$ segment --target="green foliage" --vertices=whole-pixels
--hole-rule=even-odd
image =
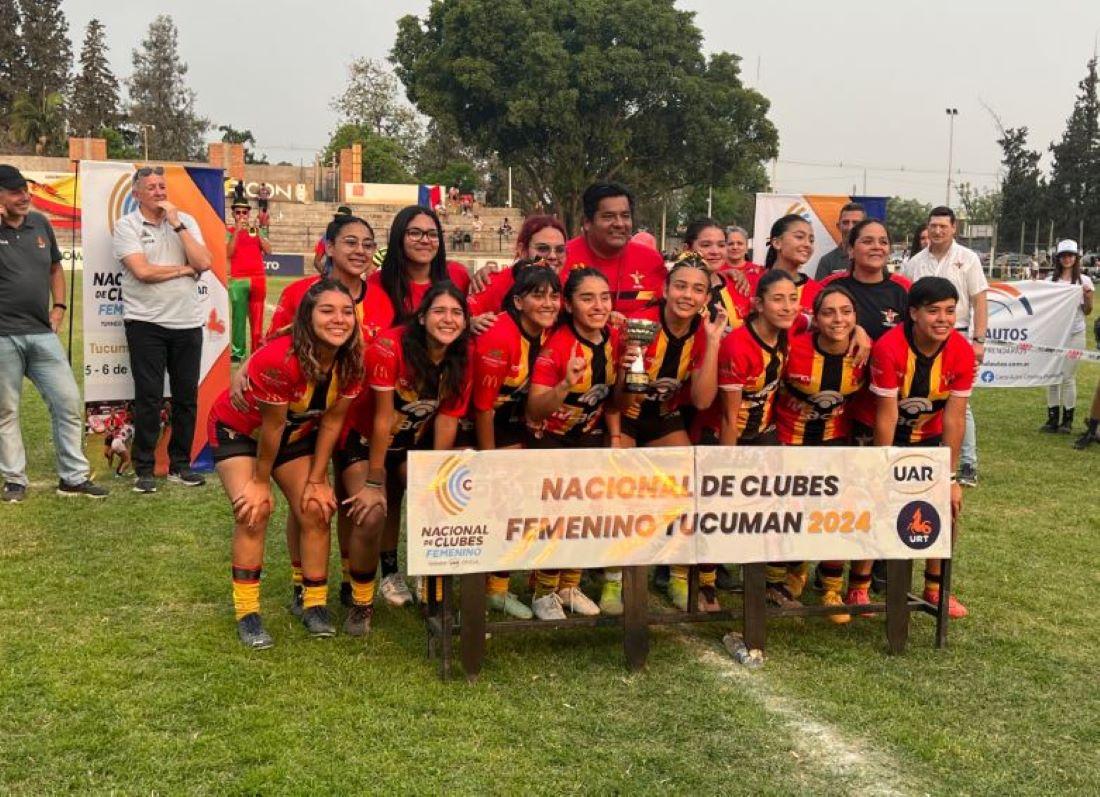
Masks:
[[[1039,169],[1040,153],[1028,148],[1028,127],[1005,129],[998,143],[1002,149],[1002,163],[1005,169],[1000,191],[1002,199],[998,230],[998,248],[1012,250],[1019,248],[1021,230],[1048,217],[1047,196],[1048,187]]]
[[[886,224],[892,243],[901,244],[911,239],[916,228],[927,222],[932,206],[915,199],[909,199],[898,197],[892,197],[887,201],[886,218]]]
[[[58,93],[64,98],[68,92],[73,59],[72,48],[68,35],[69,28],[60,0],[20,0],[21,20],[22,59],[15,82],[17,91],[40,102],[47,95]]]
[[[268,164],[266,155],[257,158],[255,151],[256,140],[251,130],[238,130],[229,125],[221,125],[216,128],[222,133],[222,141],[227,143],[244,145],[244,159],[247,164]]]
[[[449,187],[453,186],[458,187],[463,192],[472,192],[479,187],[481,177],[476,168],[472,163],[466,160],[449,161],[441,169],[420,174],[419,182],[430,184],[437,184]]]
[[[418,149],[415,170],[420,182],[431,184],[455,185],[464,191],[473,191],[481,188],[491,167],[489,160],[480,158],[456,135],[435,120],[428,123],[427,134]]]
[[[136,160],[142,156],[140,133],[124,127],[117,128],[102,128],[99,132],[99,136],[105,139],[107,150],[108,159],[131,160]]]
[[[420,122],[415,113],[398,95],[399,84],[393,73],[379,61],[367,58],[358,58],[348,65],[348,80],[342,93],[332,101],[331,107],[340,114],[341,125],[352,124],[370,131],[379,138],[387,138],[396,142],[404,153],[402,158],[407,168],[412,166],[422,135]]]
[[[1096,224],[1100,216],[1100,99],[1098,93],[1097,58],[1093,57],[1088,63],[1086,76],[1078,83],[1079,92],[1061,141],[1049,147],[1053,157],[1049,187],[1048,208],[1054,219],[1056,235],[1078,236],[1078,224],[1083,221],[1086,240],[1080,242],[1087,250],[1100,245],[1100,225]]]
[[[408,154],[397,141],[376,134],[370,127],[347,123],[340,126],[332,136],[324,154],[325,161],[330,162],[344,148],[350,147],[355,143],[362,144],[362,178],[364,182],[391,183],[414,183],[414,178],[405,165]]]
[[[15,143],[33,148],[35,154],[42,155],[63,154],[65,143],[64,97],[58,92],[52,92],[39,98],[21,94],[15,98],[10,116],[9,129],[11,137]]]
[[[93,18],[88,23],[80,56],[80,71],[73,81],[70,104],[69,127],[77,135],[87,135],[103,128],[112,128],[119,124],[122,118],[119,112],[119,84],[109,65],[104,25],[97,19]]]
[[[983,191],[968,182],[961,182],[956,188],[963,214],[970,224],[995,224],[1000,216],[1001,196],[1000,191],[992,190]]]
[[[18,92],[18,86],[22,79],[23,45],[18,32],[21,24],[21,16],[16,0],[0,0],[0,130],[6,129],[12,104]]]
[[[195,110],[195,92],[186,86],[185,79],[188,67],[180,58],[178,50],[178,33],[171,16],[161,14],[152,22],[140,48],[132,51],[133,72],[129,82],[131,122],[136,126],[148,125],[149,154],[151,159],[170,160],[205,160],[202,137],[209,124],[207,120],[198,116]]]
[[[696,184],[740,184],[729,179],[777,153],[777,133],[766,117],[767,99],[741,84],[738,56],[720,52],[707,59],[701,51],[701,35],[690,12],[678,11],[670,0],[469,0],[457,4],[434,1],[423,19],[403,17],[391,56],[410,99],[422,113],[441,121],[482,154],[493,154],[522,173],[515,185],[525,206],[541,201],[576,226],[583,189],[595,179],[620,179],[645,199]]]

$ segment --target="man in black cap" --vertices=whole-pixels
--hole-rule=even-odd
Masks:
[[[31,379],[49,408],[59,478],[58,495],[104,498],[109,492],[90,481],[90,468],[82,449],[83,427],[80,394],[58,335],[67,308],[61,256],[51,225],[43,215],[30,210],[30,195],[25,177],[12,165],[0,164],[0,359],[0,475],[5,480],[0,496],[6,503],[23,501],[27,492],[26,457],[19,422],[19,408],[24,377]]]

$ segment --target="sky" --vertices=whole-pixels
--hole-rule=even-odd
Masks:
[[[989,190],[999,183],[1000,153],[995,113],[1006,127],[1029,127],[1031,147],[1043,150],[1059,139],[1100,34],[1100,1],[1055,0],[1026,4],[1001,0],[849,1],[842,4],[792,0],[783,3],[680,0],[678,8],[694,11],[707,54],[724,50],[742,56],[743,80],[771,100],[769,116],[779,131],[780,154],[772,169],[773,188],[780,192],[897,195],[940,204],[946,197],[950,128],[946,107],[955,108],[951,179]],[[113,69],[121,79],[131,72],[131,57],[156,13],[171,13],[179,30],[180,55],[189,66],[188,85],[197,92],[197,111],[217,123],[251,129],[269,160],[310,163],[338,122],[329,102],[344,86],[347,64],[356,57],[386,58],[401,15],[426,13],[428,0],[326,0],[323,4],[285,0],[193,1],[155,5],[127,0],[63,0],[77,55],[87,21],[95,15],[105,24]]]

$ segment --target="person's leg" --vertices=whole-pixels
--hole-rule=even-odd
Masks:
[[[369,632],[373,610],[373,604],[377,581],[377,569],[385,515],[376,509],[361,524],[352,524],[346,515],[341,518],[350,525],[347,543],[347,554],[350,595],[349,612],[344,625],[345,632],[352,636],[362,636]],[[345,468],[338,479],[345,494],[360,490],[366,480],[369,468],[368,461],[358,461]]]
[[[197,394],[203,341],[201,328],[171,331],[167,362],[167,368],[171,393],[171,436],[168,449],[171,472],[189,471],[197,410]]]
[[[968,465],[976,469],[978,465],[976,431],[974,417],[969,401],[966,408],[964,435],[960,452],[960,465]]]
[[[1060,424],[1060,412],[1062,388],[1062,382],[1048,386],[1046,391],[1047,419],[1045,423],[1040,427],[1040,432],[1052,433],[1057,431]]]
[[[249,310],[250,281],[248,279],[230,278],[228,288],[231,313],[231,355],[234,360],[242,360],[246,354],[247,344],[246,327]]]
[[[58,337],[51,332],[28,337],[27,358],[27,375],[42,396],[49,410],[59,478],[68,485],[82,484],[90,478],[90,467],[83,450],[83,425],[80,394],[70,365]]]
[[[254,353],[261,346],[266,295],[266,276],[251,277],[248,301],[248,307],[250,342],[250,353]]]
[[[162,403],[167,344],[163,334],[164,330],[156,325],[137,321],[127,321],[125,327],[130,357],[130,368],[134,384],[133,420],[134,434],[131,449],[132,463],[136,477],[152,477],[155,463],[155,451],[160,432],[160,412]]]
[[[1076,375],[1080,360],[1065,358],[1063,362],[1062,374],[1063,378],[1061,396],[1061,404],[1063,412],[1059,431],[1066,434],[1072,433],[1077,397]],[[1070,343],[1071,348],[1084,349],[1086,344],[1085,333],[1083,328],[1078,334],[1074,335]]]
[[[1090,415],[1086,423],[1086,428],[1084,432],[1074,443],[1074,448],[1078,450],[1083,450],[1093,443],[1100,442],[1100,382],[1098,382],[1094,394],[1090,411]]]
[[[0,336],[0,474],[6,483],[27,486],[26,465],[26,456],[20,429],[19,414],[23,380],[26,369],[23,347],[24,336]]]
[[[273,477],[287,500],[290,512],[294,514],[301,529],[300,539],[302,559],[303,585],[303,623],[313,637],[329,637],[335,634],[327,607],[327,585],[330,533],[330,525],[325,520],[320,509],[314,502],[303,508],[301,502],[313,458],[306,456],[294,459],[281,465],[273,471]]]

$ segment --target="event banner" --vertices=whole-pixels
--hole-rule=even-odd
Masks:
[[[950,466],[947,448],[686,447],[682,448],[410,452],[408,480],[408,564],[410,575],[436,575],[547,568],[580,568],[652,564],[740,563],[789,560],[904,559],[951,556]]]
[[[987,346],[984,360],[975,383],[978,387],[1030,387],[1057,384],[1061,379],[1063,353],[1036,349],[1072,349],[1071,324],[1082,298],[1080,286],[1062,282],[1028,280],[1024,281],[990,283],[987,295],[989,318],[987,337],[993,345]]]
[[[885,221],[887,198],[870,196],[775,194],[766,193],[756,193],[753,235],[753,261],[764,264],[768,236],[772,224],[785,215],[794,214],[802,216],[812,227],[815,239],[814,253],[810,260],[802,269],[805,274],[813,275],[821,258],[840,246],[840,235],[837,225],[842,207],[851,202],[858,202],[864,207],[869,217]]]
[[[122,314],[121,263],[114,258],[112,236],[117,220],[138,208],[130,192],[136,164],[116,162],[80,161],[79,181],[83,256],[84,392],[90,426],[94,427],[93,418],[125,418],[126,410],[120,406],[133,399],[133,386]],[[226,285],[225,227],[221,169],[173,165],[164,166],[169,199],[182,211],[195,218],[214,260],[213,268],[196,281],[196,291],[206,320],[203,326],[204,342],[201,364],[196,431],[191,456],[199,464],[207,464],[203,450],[207,440],[204,420],[218,394],[229,385],[228,295]],[[165,396],[169,395],[166,379]]]

